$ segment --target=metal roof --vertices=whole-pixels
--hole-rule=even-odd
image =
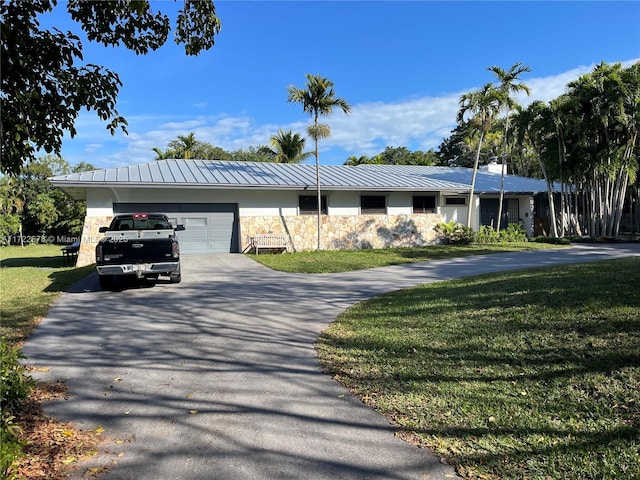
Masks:
[[[388,174],[408,176],[413,175],[423,175],[438,181],[452,182],[465,185],[468,191],[471,185],[473,172],[472,168],[458,167],[432,166],[402,165],[365,165],[358,166],[364,169],[372,167],[380,172],[384,172]],[[542,180],[512,175],[504,175],[504,191],[510,193],[535,194],[547,191],[546,182]],[[500,193],[501,174],[493,172],[478,170],[474,190],[476,194]]]
[[[56,176],[49,179],[53,185],[66,191],[76,198],[85,198],[86,188],[106,186],[111,187],[162,187],[297,190],[313,190],[316,185],[315,165],[278,163],[205,160],[160,160],[142,164]],[[320,186],[324,190],[395,191],[448,191],[454,193],[464,193],[470,190],[472,170],[467,168],[396,165],[367,165],[354,166],[342,165],[320,165]],[[544,181],[507,175],[505,179],[505,191],[511,193],[534,193],[545,191],[546,187]],[[500,174],[478,171],[475,190],[478,194],[500,192]]]

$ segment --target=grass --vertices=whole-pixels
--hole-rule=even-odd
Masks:
[[[640,478],[640,258],[497,274],[428,285],[384,295],[362,303],[345,312],[318,340],[317,347],[323,366],[356,395],[393,421],[405,438],[437,452],[466,477],[489,479],[603,479]]]
[[[557,245],[529,242],[508,243],[461,245],[435,245],[426,247],[396,248],[368,250],[321,251],[305,252],[298,252],[287,254],[247,255],[272,269],[288,272],[311,273],[333,273],[358,270],[393,265],[475,255],[480,255],[538,249],[561,248]]]
[[[13,344],[21,343],[28,337],[39,321],[47,312],[51,303],[74,283],[95,270],[95,265],[80,268],[64,266],[59,245],[39,244],[24,247],[14,246],[0,247],[0,313],[1,317],[0,334]]]
[[[318,340],[317,347],[323,366],[364,401],[388,417],[405,438],[436,451],[468,478],[503,479],[589,479],[640,478],[640,258],[491,275],[424,286],[382,296],[357,305],[343,314]],[[58,295],[95,268],[63,267],[59,247],[48,245],[0,248],[0,306],[2,313],[1,333],[16,343],[25,339]],[[451,257],[558,246],[531,243],[338,252],[314,252],[285,255],[261,255],[254,258],[276,269],[309,272],[342,271]]]

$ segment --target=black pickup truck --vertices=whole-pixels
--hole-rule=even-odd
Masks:
[[[114,278],[122,276],[134,276],[138,278],[157,280],[160,275],[169,276],[170,283],[179,283],[181,279],[179,244],[175,232],[184,230],[184,226],[178,224],[174,229],[166,215],[155,213],[120,214],[114,217],[109,227],[100,227],[99,232],[106,234],[100,241],[96,248],[96,263],[101,287],[106,289],[113,287]]]

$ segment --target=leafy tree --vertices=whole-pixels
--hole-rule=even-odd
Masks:
[[[293,134],[291,130],[287,132],[280,130],[277,134],[272,136],[270,142],[271,148],[265,146],[262,150],[273,162],[282,163],[300,163],[313,154],[312,152],[304,152],[305,139],[298,134]]]
[[[10,243],[11,237],[22,232],[21,214],[24,206],[24,198],[20,181],[14,177],[4,176],[0,180],[0,245],[5,245]]]
[[[377,157],[373,157],[371,158],[365,155],[363,155],[359,157],[354,156],[350,156],[344,163],[344,165],[353,165],[351,166],[366,164],[375,164],[380,163],[377,161]]]
[[[20,175],[12,181],[20,186],[19,194],[22,201],[22,207],[19,213],[24,235],[30,236],[51,236],[77,237],[81,234],[86,212],[86,202],[73,200],[60,190],[53,187],[47,179],[52,176],[94,170],[94,166],[84,162],[72,167],[63,158],[49,155],[41,157],[22,168]]]
[[[411,151],[404,147],[386,147],[384,151],[377,155],[377,163],[397,165],[432,165],[437,163],[437,154],[431,150],[427,152],[419,151]]]
[[[503,96],[491,83],[487,83],[479,90],[467,93],[462,95],[459,100],[460,107],[457,117],[457,122],[459,123],[464,121],[466,115],[471,114],[470,123],[480,135],[474,161],[467,216],[467,227],[471,227],[471,220],[473,208],[473,198],[477,173],[479,164],[480,153],[484,137],[490,130],[493,122],[501,107]]]
[[[444,138],[438,149],[438,154],[440,158],[440,164],[448,166],[473,167],[474,157],[465,146],[465,139],[470,138],[473,134],[473,129],[469,121],[460,121],[456,126],[448,137]]]
[[[558,237],[558,233],[555,210],[555,205],[552,185],[552,181],[549,175],[546,163],[543,159],[544,154],[548,149],[549,142],[552,141],[554,131],[555,131],[551,115],[549,106],[541,101],[534,101],[525,109],[518,107],[513,118],[513,122],[516,145],[518,145],[521,153],[530,151],[538,163],[547,187],[547,195],[549,203],[549,212],[551,232],[553,237]]]
[[[196,140],[194,131],[186,135],[178,135],[176,139],[169,142],[165,151],[155,146],[152,150],[157,154],[155,160],[174,159],[188,159],[211,160],[233,160],[233,155],[219,147],[215,147],[209,143]]]
[[[77,35],[54,28],[50,30],[40,29],[39,17],[52,11],[57,4],[57,0],[31,0],[27,1],[3,1],[0,7],[1,29],[0,71],[2,71],[0,97],[2,115],[0,119],[1,173],[19,175],[22,165],[35,159],[38,151],[60,153],[64,133],[68,132],[73,138],[76,134],[75,123],[80,111],[85,108],[96,112],[112,134],[119,129],[126,133],[127,122],[116,109],[117,95],[122,82],[116,73],[102,66],[81,63],[83,59],[82,45]],[[148,0],[123,0],[101,1],[68,0],[65,4],[68,12],[86,33],[90,41],[95,41],[107,46],[123,46],[140,55],[163,46],[172,27],[169,18],[160,12],[154,12]],[[194,55],[212,47],[220,26],[212,0],[185,0],[184,6],[178,13],[174,30],[176,43],[184,44],[186,55]]]
[[[310,114],[313,119],[313,124],[308,127],[308,133],[314,139],[315,145],[316,175],[317,197],[317,206],[318,210],[317,217],[317,247],[319,251],[321,247],[321,198],[318,141],[321,138],[326,138],[330,136],[330,129],[328,125],[319,124],[319,116],[328,116],[332,114],[334,108],[340,108],[345,114],[349,113],[351,108],[347,102],[343,99],[336,97],[332,81],[319,75],[306,74],[307,79],[306,88],[302,89],[292,85],[288,87],[288,102],[298,103],[302,105],[303,111]]]
[[[239,149],[228,153],[229,157],[229,160],[241,162],[241,161],[248,162],[271,162],[272,160],[268,153],[267,154],[268,147],[264,146],[251,146],[246,149]]]
[[[405,147],[391,147],[387,146],[383,152],[372,157],[363,156],[359,157],[352,156],[348,158],[344,165],[374,164],[411,165],[435,165],[439,163],[440,159],[438,154],[432,150],[426,152],[418,150],[412,151]]]
[[[593,71],[568,84],[565,107],[560,113],[564,129],[562,159],[568,174],[584,193],[584,217],[589,219],[588,230],[592,236],[618,236],[628,185],[635,182],[638,171],[638,133],[640,125],[640,61],[625,69],[620,63],[609,65],[603,62],[595,67]]]
[[[516,107],[517,103],[512,95],[517,93],[524,92],[529,96],[530,90],[524,83],[520,82],[520,74],[532,71],[529,67],[517,62],[507,71],[497,66],[489,67],[489,70],[494,73],[499,83],[497,87],[501,94],[501,107],[505,114],[504,123],[503,148],[502,158],[501,181],[499,204],[498,219],[495,231],[499,233],[502,221],[502,213],[504,193],[504,167],[507,162],[507,155],[508,135],[510,115],[511,111]]]

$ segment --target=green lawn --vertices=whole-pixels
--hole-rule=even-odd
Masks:
[[[497,479],[640,479],[640,258],[624,260],[490,275],[428,285],[384,295],[352,307],[324,332],[316,345],[324,368],[361,398],[395,423],[406,438],[437,452],[467,477]]]
[[[289,272],[310,273],[333,273],[408,263],[475,255],[480,255],[537,249],[564,248],[558,245],[530,242],[521,243],[506,243],[462,245],[436,245],[425,247],[378,249],[374,250],[315,251],[309,252],[298,252],[287,254],[265,254],[248,256],[272,269]]]
[[[95,266],[77,268],[64,266],[60,246],[47,244],[23,246],[0,247],[0,336],[5,336],[10,343],[19,343],[27,338],[41,317],[45,316],[51,303],[74,283],[95,270]]]
[[[363,302],[344,313],[318,340],[317,347],[324,368],[396,424],[405,438],[436,451],[469,478],[510,479],[640,479],[640,258],[491,275],[434,284],[396,292]],[[79,268],[63,267],[59,246],[0,247],[0,287],[1,331],[13,344],[25,339],[61,291],[94,270],[94,266]],[[310,272],[339,271],[508,250],[551,247],[542,243],[455,247],[437,247],[346,252],[318,252],[253,257],[268,265],[285,270]]]

